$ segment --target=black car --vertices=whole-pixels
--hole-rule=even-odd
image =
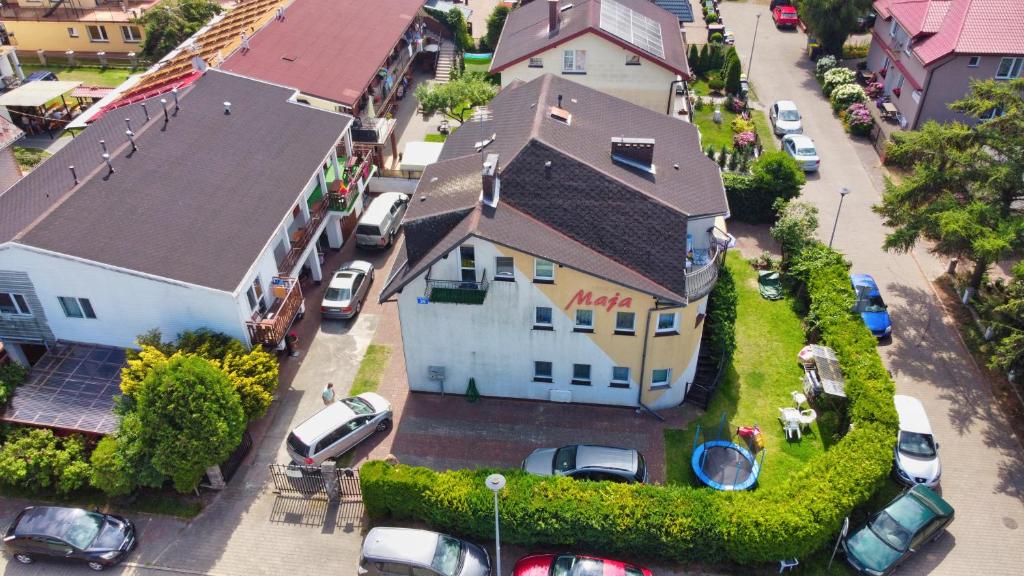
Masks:
[[[4,544],[9,554],[21,564],[31,564],[37,557],[48,556],[84,561],[92,569],[98,571],[121,562],[136,545],[136,527],[127,519],[119,516],[73,508],[53,507],[28,507],[17,516],[5,533]]]

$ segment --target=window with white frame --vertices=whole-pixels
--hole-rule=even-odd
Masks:
[[[591,381],[591,365],[587,364],[573,364],[573,377],[571,383],[578,385],[590,385]]]
[[[586,70],[586,50],[565,50],[563,58],[563,72],[570,73],[584,73]]]
[[[537,382],[542,382],[549,383],[553,382],[553,366],[552,362],[546,361],[534,361],[534,373],[533,380]]]
[[[137,43],[141,41],[141,32],[139,27],[130,25],[121,25],[120,28],[123,40],[127,43]]]
[[[967,66],[974,68],[980,66],[981,58],[980,56],[971,56],[968,61]]]
[[[1006,57],[1001,59],[997,70],[995,78],[1004,80],[1017,78],[1021,76],[1022,65],[1024,65],[1024,57]]]
[[[69,297],[59,296],[58,300],[65,314],[69,318],[84,318],[95,319],[96,315],[89,299],[85,298]]]
[[[24,296],[18,293],[14,293],[0,292],[0,313],[12,315],[31,315],[32,313]]]
[[[536,307],[535,309],[534,328],[550,330],[552,328],[553,316],[553,312],[551,307]]]
[[[580,331],[593,332],[594,311],[589,309],[577,309],[575,315],[575,330]]]
[[[898,24],[896,20],[894,18],[891,23],[889,32],[890,36],[891,37],[895,37],[897,32],[896,32],[898,28]]]
[[[893,88],[895,90],[901,90],[904,84],[905,80],[905,76],[901,73],[897,73],[897,79],[895,84]]]
[[[616,317],[615,334],[635,334],[635,312],[624,312],[620,311],[616,313]]]
[[[539,258],[535,259],[534,276],[534,282],[551,283],[554,281],[554,263],[550,261]]]
[[[99,25],[87,25],[86,27],[89,38],[91,42],[108,42],[109,40],[105,26]]]
[[[612,375],[610,385],[612,387],[629,387],[630,383],[630,368],[622,366],[614,366],[612,369]]]
[[[498,256],[495,260],[495,279],[509,281],[514,281],[514,260],[512,257]]]
[[[79,34],[76,28],[74,27],[67,27],[68,36],[71,38],[78,38]]]
[[[911,45],[912,39],[908,38],[907,38],[903,46],[903,52],[908,55],[912,54],[911,53]]]
[[[671,369],[654,369],[652,372],[651,388],[660,388],[669,387],[671,383]]]
[[[251,311],[257,311],[261,314],[265,313],[267,309],[267,306],[264,299],[264,291],[259,276],[257,276],[247,291],[246,294]]]
[[[533,68],[543,68],[543,59],[538,57],[531,57],[529,60],[528,67]]]
[[[678,334],[678,313],[674,312],[668,312],[666,313],[659,313],[656,328],[656,334]]]

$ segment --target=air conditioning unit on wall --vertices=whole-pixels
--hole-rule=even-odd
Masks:
[[[571,403],[572,399],[572,392],[568,390],[550,390],[549,395],[550,401],[554,402],[567,403]]]

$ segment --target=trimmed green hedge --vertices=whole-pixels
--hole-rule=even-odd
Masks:
[[[524,546],[580,546],[608,553],[686,561],[765,563],[788,557],[805,557],[831,542],[843,519],[856,506],[865,503],[884,482],[890,469],[896,418],[892,402],[894,387],[879,359],[875,340],[849,308],[853,295],[844,264],[835,264],[811,272],[808,288],[812,309],[820,314],[816,325],[823,342],[835,348],[846,376],[852,430],[832,448],[777,487],[740,493],[716,492],[703,488],[582,482],[564,478],[542,478],[504,469],[509,485],[501,492],[502,536],[508,542]],[[372,518],[415,519],[447,531],[486,541],[493,536],[492,496],[483,481],[492,470],[462,470],[439,473],[423,468],[369,461],[359,471],[366,511]]]

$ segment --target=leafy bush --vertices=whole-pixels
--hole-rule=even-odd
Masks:
[[[279,375],[279,365],[275,357],[261,348],[257,347],[248,352],[236,353],[229,353],[222,363],[222,369],[226,373],[239,396],[245,414],[246,420],[250,421],[261,417],[265,414],[273,399],[273,394],[277,387]]]
[[[115,436],[107,436],[99,441],[92,454],[90,460],[92,467],[90,482],[92,486],[100,490],[109,496],[117,496],[126,495],[132,492],[137,484],[129,464],[120,450]]]
[[[823,83],[825,73],[837,67],[838,65],[837,59],[832,55],[825,55],[818,59],[815,66],[815,75],[819,83]]]
[[[465,18],[460,10],[451,10],[444,12],[430,8],[424,8],[426,14],[444,25],[454,37],[457,48],[461,51],[471,50],[474,46],[473,38],[469,33]]]
[[[708,24],[713,24],[719,22],[719,17],[717,13],[709,11],[705,16],[705,22]]]
[[[722,44],[723,40],[723,36],[720,32],[715,32],[709,37],[709,42],[713,44]]]
[[[208,360],[195,356],[178,356],[155,366],[136,391],[136,414],[141,425],[140,441],[156,470],[172,479],[176,490],[187,493],[196,487],[208,467],[221,463],[239,445],[245,426],[245,417],[239,397],[227,376]]]
[[[755,132],[755,125],[753,121],[742,117],[743,116],[737,116],[732,120],[730,125],[733,132],[735,134],[746,132]]]
[[[695,71],[698,75],[702,76],[706,74],[710,71],[710,48],[708,44],[703,44],[701,47],[699,52],[698,67]]]
[[[38,493],[53,489],[60,494],[67,494],[81,488],[88,482],[90,471],[85,442],[81,436],[56,437],[50,429],[19,427],[10,432],[0,450],[0,483]]]
[[[712,73],[709,77],[708,82],[708,86],[710,91],[716,93],[721,92],[725,85],[725,84],[721,77],[718,73]]]
[[[700,55],[699,50],[696,44],[690,44],[688,55],[688,62],[694,74],[699,75],[703,73],[700,64]]]
[[[784,259],[788,261],[790,257],[801,254],[806,246],[815,241],[814,234],[818,227],[818,209],[812,204],[808,202],[794,199],[788,200],[780,199],[773,205],[779,217],[770,230],[771,237],[779,243]],[[801,280],[806,283],[807,278]]]
[[[28,373],[28,368],[15,362],[0,365],[0,406],[6,404],[14,392],[15,388],[23,383],[27,377]]]
[[[756,140],[756,135],[750,131],[745,131],[734,135],[733,142],[734,149],[741,150],[746,150],[753,146]]]
[[[705,330],[709,331],[712,337],[708,339],[708,351],[716,361],[723,356],[730,357],[735,349],[735,330],[737,295],[734,279],[728,266],[722,266],[719,270],[718,279],[708,299],[706,310]]]
[[[723,180],[733,218],[741,221],[753,223],[772,223],[776,217],[776,202],[780,199],[785,200],[798,196],[805,179],[804,175],[794,160],[784,153],[776,151],[762,154],[751,166],[751,175],[723,174]]]
[[[866,89],[866,93],[868,97],[873,99],[879,97],[883,92],[884,88],[884,84],[880,82],[872,82],[867,85]]]
[[[856,136],[866,136],[870,134],[874,124],[873,119],[866,105],[862,103],[855,103],[845,110],[843,117],[844,124],[850,133]]]
[[[846,43],[843,47],[842,55],[843,59],[855,59],[866,58],[870,48],[870,44],[862,44]]]
[[[837,87],[832,93],[830,99],[833,110],[838,113],[841,110],[845,110],[855,103],[864,103],[868,100],[862,87],[856,84],[845,84]]]
[[[840,86],[854,83],[856,79],[855,72],[847,68],[837,67],[830,70],[824,74],[822,85],[822,90],[826,97],[830,97],[834,90]]]

